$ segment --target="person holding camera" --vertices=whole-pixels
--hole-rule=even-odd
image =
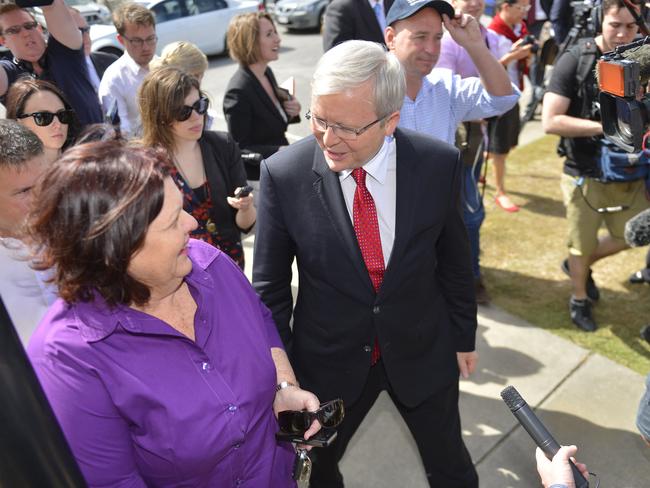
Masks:
[[[82,35],[63,0],[50,1],[48,6],[44,1],[23,0],[17,4],[5,4],[0,6],[0,43],[10,50],[13,58],[0,60],[0,103],[4,103],[6,94],[10,86],[20,78],[28,76],[52,82],[60,88],[70,102],[82,125],[103,122],[103,116],[95,90],[88,75],[82,41]],[[46,41],[41,27],[30,12],[23,8],[41,4],[50,35]]]
[[[643,178],[631,178],[627,181],[610,181],[602,176],[601,165],[608,164],[616,158],[628,157],[603,138],[603,130],[597,105],[598,91],[594,70],[599,56],[633,40],[638,29],[631,13],[621,0],[604,0],[602,4],[602,33],[594,39],[586,38],[580,40],[557,60],[543,104],[542,122],[545,132],[562,136],[557,152],[566,158],[561,183],[568,222],[568,258],[562,264],[563,271],[570,276],[573,292],[569,302],[570,319],[581,330],[591,332],[598,328],[591,312],[592,303],[599,299],[599,291],[592,277],[590,266],[597,261],[627,248],[623,235],[626,221],[648,207]],[[599,238],[598,230],[604,222],[610,234]],[[627,177],[623,174],[619,180]]]

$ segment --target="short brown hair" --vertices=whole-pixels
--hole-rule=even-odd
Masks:
[[[236,16],[230,22],[227,33],[227,41],[230,57],[244,66],[249,66],[260,59],[259,35],[260,33],[259,22],[262,18],[266,18],[275,27],[272,17],[267,12],[257,11]]]
[[[151,11],[142,5],[135,3],[127,2],[120,5],[113,13],[113,23],[118,33],[123,36],[125,33],[127,23],[143,26],[155,26],[155,16]]]
[[[99,141],[75,146],[63,154],[44,175],[37,188],[35,202],[28,220],[28,231],[34,243],[39,261],[34,267],[41,270],[50,268],[60,296],[69,303],[92,300],[97,292],[111,305],[128,304],[145,305],[150,297],[150,288],[127,274],[128,266],[135,252],[142,247],[149,226],[162,209],[164,197],[164,180],[169,174],[170,162],[166,152],[158,149],[138,147],[119,141]]]
[[[146,146],[152,146],[159,145],[168,150],[173,150],[174,143],[171,125],[176,119],[176,114],[185,105],[184,101],[193,88],[199,91],[199,96],[203,96],[198,80],[189,74],[177,68],[171,67],[162,67],[153,70],[145,77],[138,91],[138,100],[142,123],[142,143]]]
[[[36,79],[29,77],[24,77],[12,84],[7,91],[5,109],[6,107],[6,118],[16,120],[20,115],[24,114],[25,105],[31,96],[38,92],[48,91],[54,94],[60,99],[66,110],[73,110],[66,97],[62,91],[54,84],[44,80]],[[80,125],[75,113],[74,122],[68,125],[68,133],[67,138],[62,148],[64,150],[73,143],[80,129]]]
[[[14,11],[21,10],[27,13],[33,19],[35,19],[33,14],[29,10],[23,9],[17,5],[13,3],[6,4],[0,5],[0,19],[6,14]],[[3,29],[1,21],[0,24],[0,35],[3,35]]]

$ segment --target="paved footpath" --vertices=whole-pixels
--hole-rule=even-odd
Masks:
[[[534,444],[501,400],[500,391],[507,385],[514,385],[560,443],[579,445],[579,459],[601,478],[601,488],[650,488],[650,448],[645,447],[634,425],[636,409],[644,387],[644,377],[601,356],[588,351],[492,306],[480,308],[478,318],[477,350],[480,356],[478,370],[470,379],[461,381],[460,406],[464,438],[478,470],[482,488],[527,488],[540,486],[534,463]],[[348,488],[428,488],[417,450],[404,423],[386,394],[382,394],[351,443],[341,466]],[[531,122],[522,135],[521,144],[541,136],[540,122]],[[254,235],[244,241],[248,260],[247,273],[249,277]]]

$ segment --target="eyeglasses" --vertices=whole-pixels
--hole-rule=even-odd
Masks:
[[[68,109],[62,109],[55,113],[47,111],[41,111],[28,114],[22,114],[17,116],[18,119],[22,119],[30,117],[33,117],[36,125],[42,127],[50,125],[53,121],[55,116],[61,124],[69,125],[73,122],[75,113],[74,110]]]
[[[336,399],[331,401],[321,404],[318,410],[314,412],[286,410],[278,413],[278,423],[282,432],[290,434],[302,435],[310,426],[313,420],[318,420],[321,425],[326,428],[333,428],[338,426],[342,421],[344,417],[344,404],[342,399]]]
[[[84,26],[86,27],[79,27],[79,31],[83,34],[86,34],[90,32],[90,27],[88,26]]]
[[[182,122],[190,118],[193,110],[200,115],[205,115],[208,109],[209,101],[207,97],[201,97],[191,106],[185,105],[180,108],[175,118],[177,121]]]
[[[511,6],[516,8],[520,10],[521,12],[526,13],[531,9],[531,5],[524,6],[522,5],[510,4]]]
[[[35,20],[30,22],[26,22],[20,25],[11,26],[3,31],[5,35],[16,35],[20,33],[23,29],[29,31],[37,28],[39,24]]]
[[[351,141],[356,139],[374,125],[386,118],[388,116],[381,117],[361,128],[352,128],[337,124],[329,124],[327,121],[312,114],[309,110],[305,115],[305,118],[312,121],[312,124],[315,129],[320,132],[326,132],[327,128],[331,129],[334,134],[341,139]]]
[[[134,47],[138,48],[142,48],[145,44],[150,45],[155,45],[158,39],[156,35],[152,35],[145,39],[137,38],[128,38],[125,36],[121,36],[126,40],[131,43]]]

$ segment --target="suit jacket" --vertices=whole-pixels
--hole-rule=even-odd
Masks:
[[[119,58],[115,55],[110,53],[98,52],[91,52],[90,56],[93,65],[95,69],[100,80],[101,80],[105,71],[112,63]]]
[[[284,120],[278,109],[257,78],[248,67],[240,66],[229,82],[223,103],[223,109],[229,132],[243,150],[261,154],[265,159],[277,151],[279,147],[288,144],[285,134],[289,123],[296,123],[300,121],[300,116],[292,118],[285,114],[289,122]],[[271,69],[267,68],[265,73],[281,103],[288,94],[278,87],[276,80]],[[248,179],[259,180],[259,165],[254,168],[247,167]]]
[[[372,346],[377,337],[388,377],[400,401],[408,406],[415,406],[441,388],[459,379],[456,352],[475,350],[476,310],[469,247],[459,204],[462,170],[458,151],[450,145],[410,131],[400,130],[395,132],[397,153],[396,226],[394,245],[379,293],[375,293],[363,260],[345,203],[337,174],[330,170],[314,137],[305,138],[262,163],[255,248],[253,285],[271,310],[302,387],[315,392],[323,401],[340,397],[349,405],[360,395],[369,371]],[[300,287],[294,311],[292,309],[291,264],[297,258]],[[289,325],[293,313],[293,329]]]
[[[363,40],[375,42],[385,45],[384,36],[373,10],[367,0],[333,0],[327,7],[325,15],[323,38],[323,51],[327,51],[336,45],[349,40]],[[394,0],[384,0],[385,14],[390,8]]]

